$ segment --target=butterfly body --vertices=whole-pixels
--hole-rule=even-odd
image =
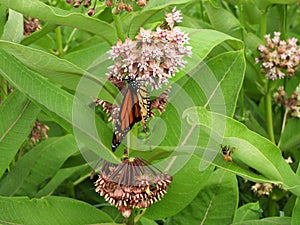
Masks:
[[[141,121],[145,126],[145,124],[150,116],[150,103],[149,94],[145,85],[140,82],[142,81],[130,80],[126,91],[124,95],[124,98],[120,108],[119,115],[116,121],[112,143],[112,151],[115,151],[123,139],[133,126],[136,123]]]

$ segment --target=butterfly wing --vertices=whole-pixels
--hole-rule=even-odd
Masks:
[[[115,151],[118,146],[123,139],[135,123],[141,121],[145,124],[150,115],[150,102],[148,92],[146,86],[138,84],[138,81],[130,81],[127,89],[125,93],[123,101],[120,108],[119,115],[115,125],[114,133],[112,143],[112,151]]]

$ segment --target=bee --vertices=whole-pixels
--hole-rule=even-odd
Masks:
[[[231,154],[232,154],[235,149],[235,147],[231,147],[228,145],[224,145],[224,147],[221,143],[220,145],[223,156],[226,161],[231,162],[232,160]]]

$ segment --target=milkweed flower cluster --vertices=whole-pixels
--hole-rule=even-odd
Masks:
[[[153,90],[161,88],[164,84],[168,84],[168,79],[185,66],[186,62],[183,58],[186,56],[191,57],[192,54],[191,47],[187,45],[189,39],[187,34],[181,31],[180,27],[174,27],[175,23],[181,22],[182,18],[180,12],[174,8],[171,13],[166,13],[166,18],[167,28],[163,28],[158,26],[154,32],[150,29],[146,30],[144,28],[140,28],[139,34],[136,36],[136,40],[131,40],[127,37],[124,43],[119,40],[115,46],[109,51],[110,58],[114,61],[113,65],[109,67],[109,72],[108,77],[116,78],[121,81],[125,79],[138,80],[142,80],[151,85]]]
[[[283,187],[279,184],[269,183],[261,182],[263,183],[255,183],[255,184],[251,186],[251,190],[259,196],[265,195],[269,196],[271,192],[272,192],[274,187],[276,186],[280,188],[282,188]],[[285,159],[286,163],[290,164],[293,163],[291,157],[287,157],[289,158]]]
[[[165,28],[158,26],[155,31],[145,29],[141,28],[139,33],[134,41],[127,38],[123,44],[120,40],[108,52],[111,60],[113,60],[114,64],[108,68],[109,72],[106,77],[110,81],[122,91],[126,86],[125,79],[136,80],[142,80],[147,86],[148,84],[154,89],[160,89],[164,84],[168,84],[168,79],[185,66],[186,62],[184,56],[191,57],[192,53],[192,48],[188,44],[188,35],[175,26],[175,23],[182,22],[181,12],[175,8],[169,13],[165,13]],[[168,95],[170,90],[168,87],[161,95],[156,98],[151,100],[150,107],[151,114],[153,117],[153,110],[156,109],[161,113],[163,112],[168,101]],[[95,99],[96,105],[101,105],[109,115],[109,120],[114,122],[117,117],[119,108],[111,103],[97,99]]]
[[[42,123],[38,120],[36,120],[36,121],[33,128],[32,129],[30,137],[30,141],[34,144],[37,144],[43,137],[47,139],[48,137],[47,132],[48,132],[50,128],[46,125]]]
[[[300,49],[297,45],[297,38],[290,38],[286,41],[280,39],[281,32],[274,32],[274,36],[275,37],[271,38],[270,34],[265,35],[266,45],[259,45],[258,49],[260,53],[260,57],[256,59],[256,63],[261,63],[262,72],[266,74],[266,78],[273,80],[277,79],[281,79],[287,76],[291,77],[294,76],[295,70],[299,66],[300,62]]]
[[[24,18],[24,33],[23,31],[24,36],[28,36],[29,35],[36,31],[40,30],[41,28],[40,23],[39,25],[39,20],[35,18],[27,17],[29,18]]]
[[[172,180],[172,176],[163,173],[155,167],[150,165],[142,159],[138,158],[124,158],[121,164],[117,165],[104,161],[99,174],[98,179],[95,183],[96,188],[96,192],[103,196],[108,203],[117,207],[125,218],[130,216],[133,208],[146,208],[163,198],[169,185]]]
[[[275,92],[273,96],[275,100],[275,102],[280,104],[288,108],[289,110],[290,115],[293,117],[300,118],[300,85],[298,85],[298,86],[294,92],[292,93],[290,97],[287,97],[287,95],[285,91],[283,86],[278,87],[277,92]]]

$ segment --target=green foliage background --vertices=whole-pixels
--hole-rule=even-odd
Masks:
[[[89,179],[90,166],[81,155],[82,146],[93,153],[96,162],[100,156],[107,160],[119,162],[120,152],[113,154],[110,150],[112,128],[106,124],[103,114],[97,115],[79,96],[96,96],[90,90],[102,87],[101,93],[96,93],[100,99],[110,100],[117,96],[118,90],[106,81],[107,66],[111,63],[107,58],[106,52],[124,35],[133,39],[142,27],[153,27],[163,20],[164,14],[175,6],[183,12],[183,23],[179,25],[190,36],[190,44],[193,48],[193,57],[187,60],[187,67],[171,80],[172,85],[181,88],[170,93],[170,102],[181,106],[175,110],[170,103],[160,118],[166,123],[167,131],[165,139],[153,152],[135,151],[132,156],[141,156],[151,161],[162,160],[172,154],[180,160],[180,155],[188,152],[188,144],[183,144],[183,139],[190,143],[197,142],[195,150],[187,159],[180,170],[175,173],[167,194],[164,198],[136,217],[137,224],[286,224],[299,224],[300,218],[299,204],[300,180],[297,170],[300,157],[299,119],[288,118],[285,130],[281,133],[281,114],[273,108],[274,141],[269,136],[264,106],[266,94],[278,87],[284,81],[274,82],[271,90],[253,59],[258,56],[257,46],[263,42],[263,34],[281,30],[284,37],[300,37],[300,16],[297,1],[271,0],[264,1],[256,0],[199,1],[191,0],[158,1],[150,0],[143,9],[136,8],[130,13],[123,13],[118,16],[112,15],[111,10],[100,3],[95,16],[89,18],[83,8],[75,9],[61,0],[54,1],[38,0],[0,0],[0,79],[1,84],[0,129],[0,224],[59,224],[66,225],[123,223],[121,214],[94,192],[93,181]],[[37,118],[50,127],[49,138],[31,146],[28,137]],[[270,196],[259,197],[250,191],[252,182],[269,182],[278,184],[283,190],[275,186]],[[25,38],[23,36],[23,15],[36,18],[42,21],[42,29]],[[233,162],[225,161],[219,149],[220,141],[237,149],[232,153]],[[96,130],[91,130],[87,125],[74,119],[74,109],[85,118],[86,123],[96,122]],[[294,78],[285,81],[287,88],[291,93],[300,81],[298,71]],[[215,152],[215,158],[211,160],[204,155],[207,149]],[[89,87],[79,88],[83,79],[87,79]],[[294,162],[291,166],[283,159],[292,156]],[[15,89],[11,94],[7,94],[7,86]],[[199,168],[202,162],[207,163],[204,169]],[[119,30],[118,22],[122,24],[123,32]],[[209,76],[213,76],[214,83],[209,82]],[[98,67],[89,67],[97,61]]]

